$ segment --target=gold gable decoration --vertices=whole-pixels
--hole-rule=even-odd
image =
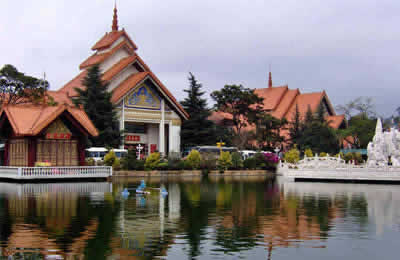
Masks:
[[[72,134],[71,132],[65,125],[60,118],[58,118],[49,126],[45,133],[46,139],[71,139]]]
[[[125,101],[125,106],[129,108],[141,108],[157,110],[161,110],[161,99],[150,87],[143,83],[139,87],[135,88],[135,90],[125,98],[124,103]]]

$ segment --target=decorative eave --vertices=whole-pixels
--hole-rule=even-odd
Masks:
[[[69,106],[64,104],[55,106],[43,105],[24,104],[24,105],[5,105],[0,112],[0,118],[4,115],[6,116],[16,136],[33,136],[37,135],[45,128],[49,125],[60,115],[65,112],[68,112],[72,117],[75,120],[82,126],[89,135],[94,136],[98,136],[98,131],[82,109]],[[29,116],[29,120],[25,119]]]
[[[109,47],[121,37],[124,37],[135,51],[138,49],[136,45],[131,39],[125,31],[123,28],[122,30],[118,31],[114,31],[106,33],[91,49],[94,51],[100,51],[108,48]]]
[[[96,53],[91,56],[81,63],[79,68],[81,69],[81,70],[94,65],[102,63],[106,59],[111,56],[119,50],[123,48],[127,50],[130,55],[134,54],[134,49],[132,49],[126,41],[123,41],[120,43],[112,49],[110,51],[102,53]]]

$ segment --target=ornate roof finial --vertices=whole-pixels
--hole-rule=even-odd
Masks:
[[[270,69],[269,76],[268,87],[271,88],[272,88],[272,74]]]
[[[117,9],[116,2],[115,0],[114,12],[112,26],[112,31],[118,31],[118,22]]]

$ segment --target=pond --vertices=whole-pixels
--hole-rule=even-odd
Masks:
[[[138,196],[133,190],[140,182],[141,178],[114,178],[113,182],[30,184],[0,183],[0,259],[212,259],[379,259],[397,259],[398,245],[400,238],[400,186],[388,185],[290,182],[280,178],[252,177],[225,178],[209,177],[210,178],[164,179],[156,178],[146,179],[147,186],[154,188],[165,187],[170,194],[161,197],[155,189],[150,195]],[[132,193],[124,197],[120,192],[127,187]]]

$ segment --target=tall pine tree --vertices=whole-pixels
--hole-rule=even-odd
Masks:
[[[293,114],[293,119],[290,123],[289,133],[290,137],[290,142],[292,146],[299,143],[298,142],[298,141],[302,134],[302,123],[301,116],[299,111],[298,104],[296,104],[295,109],[294,116]]]
[[[121,134],[115,108],[111,101],[112,93],[107,91],[107,84],[102,83],[100,70],[98,65],[95,65],[88,70],[87,76],[83,79],[83,85],[87,88],[83,89],[75,88],[79,95],[79,97],[73,101],[77,105],[82,105],[88,116],[99,131],[99,136],[90,138],[89,143],[90,146],[109,147],[117,148],[121,143]]]
[[[210,111],[207,107],[207,103],[206,99],[201,97],[206,93],[201,90],[202,86],[196,79],[192,73],[189,73],[189,89],[184,90],[188,95],[181,103],[183,107],[189,114],[189,119],[183,122],[181,135],[182,139],[182,147],[188,147],[200,145],[208,145],[215,144],[216,139],[215,134],[215,127],[213,122],[207,119],[210,115]]]

